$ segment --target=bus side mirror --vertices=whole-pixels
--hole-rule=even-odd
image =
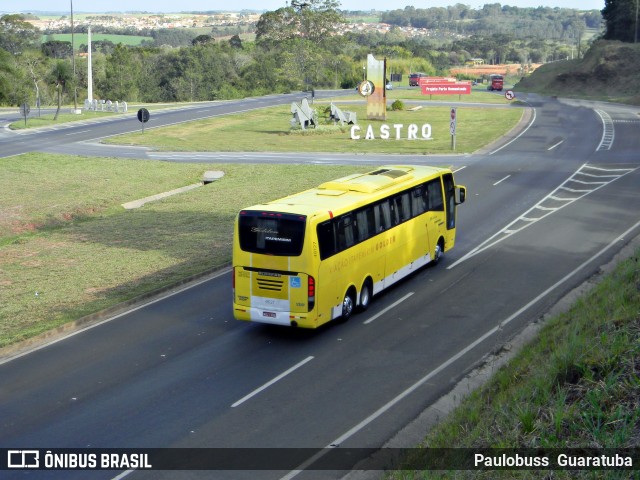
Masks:
[[[466,199],[466,188],[463,186],[456,186],[456,191],[457,195],[456,204],[458,205],[464,203]]]

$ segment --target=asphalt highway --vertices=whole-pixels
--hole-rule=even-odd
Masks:
[[[318,163],[395,163],[450,164],[456,171],[456,182],[467,186],[468,201],[459,208],[457,245],[439,265],[421,270],[375,298],[368,311],[314,332],[235,322],[231,314],[231,275],[225,270],[94,327],[27,354],[0,362],[0,448],[266,448],[379,447],[494,351],[543,314],[566,293],[594,274],[640,231],[640,120],[637,107],[546,98],[528,95],[529,117],[517,135],[475,154],[420,157],[316,154],[303,160]],[[0,137],[1,157],[34,150],[75,152],[90,143],[96,154],[114,147],[100,147],[94,139],[134,129],[122,120]],[[340,478],[342,471],[299,471],[294,467],[275,471],[139,471],[127,470],[35,472],[2,472],[2,478],[126,479],[179,478]],[[158,124],[180,121],[178,115],[206,117],[260,105],[292,102],[293,95],[224,103],[158,115]],[[301,162],[293,154],[201,155],[202,162]],[[123,157],[153,159],[153,155],[141,149],[121,149]],[[182,153],[164,161],[188,161]]]

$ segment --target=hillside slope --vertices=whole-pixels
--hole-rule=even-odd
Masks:
[[[556,62],[545,64],[520,81],[515,88],[521,91],[533,92],[541,94],[604,100],[640,105],[640,78],[637,73],[640,69],[640,44],[634,44],[611,41],[597,40],[582,59]]]

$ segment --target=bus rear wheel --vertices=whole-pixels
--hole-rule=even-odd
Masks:
[[[371,300],[371,296],[372,292],[370,281],[366,280],[362,286],[360,293],[360,297],[359,310],[363,311],[367,310]]]
[[[350,318],[353,313],[355,305],[355,299],[354,295],[350,289],[345,295],[342,304],[342,313],[341,320],[346,321]]]

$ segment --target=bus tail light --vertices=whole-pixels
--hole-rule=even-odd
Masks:
[[[314,277],[310,276],[308,276],[308,309],[309,311],[313,310],[313,309],[315,305],[315,281]]]

